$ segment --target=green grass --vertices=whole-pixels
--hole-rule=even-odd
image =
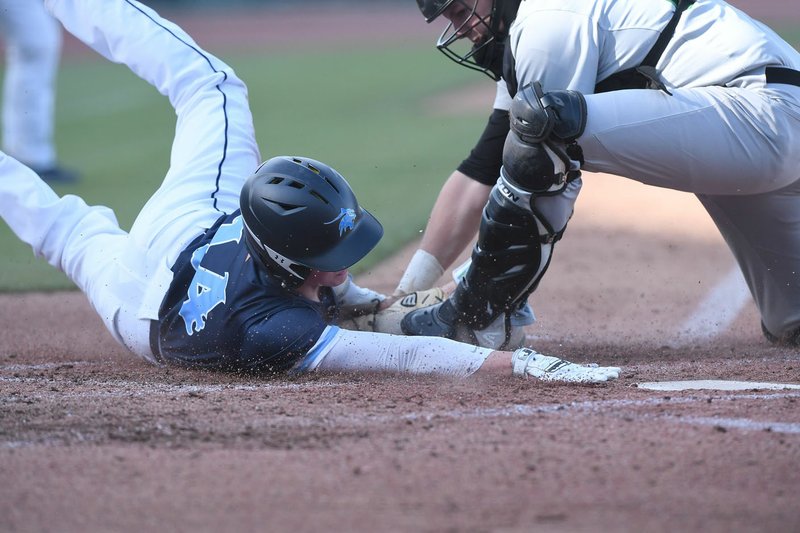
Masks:
[[[773,26],[780,35],[789,43],[796,49],[800,49],[800,28],[796,27],[785,26],[780,24]]]
[[[304,54],[265,55],[256,53],[221,55],[247,83],[262,159],[281,154],[306,155],[330,163],[347,177],[362,203],[384,223],[385,236],[379,247],[357,266],[356,271],[367,268],[419,234],[441,184],[480,133],[488,108],[476,109],[475,113],[446,118],[429,116],[423,105],[427,97],[477,80],[467,69],[442,68],[445,59],[431,50],[427,42],[416,48]],[[100,59],[63,62],[60,70],[57,109],[57,145],[62,162],[84,174],[79,185],[54,187],[59,194],[76,193],[92,204],[104,204],[114,209],[123,228],[129,228],[140,208],[159,184],[167,169],[175,118],[167,100],[125,68]],[[0,280],[0,291],[50,290],[74,287],[66,277],[37,257],[3,223],[0,227],[0,246],[4,251]]]
[[[383,222],[386,235],[376,250],[353,270],[359,272],[369,267],[421,233],[440,185],[476,140],[487,115],[488,106],[456,117],[431,116],[424,105],[427,98],[470,83],[491,83],[487,78],[451,65],[426,42],[416,47],[267,55],[255,53],[224,54],[217,51],[248,84],[257,135],[263,159],[282,154],[307,155],[331,164],[350,180],[362,204]],[[84,174],[80,184],[55,189],[60,194],[75,193],[91,203],[113,207],[122,226],[127,229],[151,193],[156,189],[167,169],[175,118],[166,99],[123,67],[98,59],[62,62],[59,78],[56,139],[61,161]],[[4,251],[0,269],[0,291],[51,290],[73,287],[67,278],[33,254],[4,224],[0,224],[0,248]],[[796,45],[800,42],[798,29],[783,28],[780,33]]]

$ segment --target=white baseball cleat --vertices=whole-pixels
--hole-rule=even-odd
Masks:
[[[594,364],[584,365],[576,364],[556,357],[543,355],[529,348],[520,348],[513,353],[513,375],[532,376],[543,381],[556,381],[578,383],[591,383],[604,382],[618,378],[621,370],[619,367],[602,367]]]

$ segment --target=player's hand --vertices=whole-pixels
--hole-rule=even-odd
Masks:
[[[341,284],[332,288],[340,316],[345,317],[350,317],[375,313],[381,304],[386,298],[386,296],[370,289],[358,286],[352,279],[352,275],[348,275],[347,280]]]
[[[369,331],[394,334],[402,334],[400,323],[405,315],[416,309],[429,306],[443,301],[448,295],[440,288],[434,288],[423,291],[418,291],[399,297],[386,298],[384,302],[389,301],[389,306],[383,309],[383,301],[379,310],[358,316],[344,317],[339,324],[342,328],[358,331]]]
[[[520,348],[513,353],[513,373],[517,375],[532,376],[543,381],[549,381],[579,383],[591,383],[604,382],[618,378],[621,371],[620,367],[603,367],[592,364],[583,365],[573,363],[556,357],[543,355],[529,348]]]

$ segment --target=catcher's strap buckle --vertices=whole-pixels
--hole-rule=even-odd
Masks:
[[[672,96],[672,93],[668,90],[663,82],[659,78],[659,73],[656,68],[648,65],[641,65],[635,68],[635,71],[645,78],[646,82],[646,88],[662,91],[668,95]]]
[[[562,238],[565,231],[566,227],[561,230],[561,231],[549,233],[540,236],[540,244],[553,244],[557,242]]]

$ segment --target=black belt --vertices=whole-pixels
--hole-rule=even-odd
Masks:
[[[766,83],[771,84],[786,84],[800,87],[800,71],[785,67],[774,67],[768,66],[765,70]]]

